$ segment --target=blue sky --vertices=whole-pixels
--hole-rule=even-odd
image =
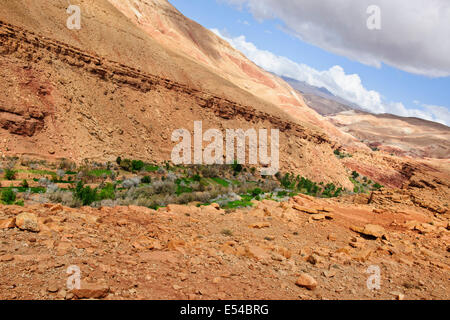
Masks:
[[[450,76],[434,77],[403,71],[399,68],[382,63],[380,68],[362,63],[347,57],[319,47],[302,40],[288,28],[286,22],[277,17],[264,18],[258,17],[254,10],[246,6],[245,0],[240,1],[245,4],[240,6],[229,3],[234,0],[169,0],[174,6],[186,16],[194,20],[209,29],[217,29],[222,36],[234,43],[233,39],[242,36],[241,42],[253,44],[258,50],[271,52],[278,57],[285,57],[295,63],[308,66],[318,71],[325,71],[337,65],[343,68],[345,75],[358,74],[363,87],[368,91],[374,91],[379,93],[385,107],[382,112],[390,112],[405,115],[417,115],[416,113],[402,114],[394,109],[390,110],[392,104],[402,104],[406,109],[411,110],[427,111],[425,105],[436,106],[445,107],[447,115],[440,113],[441,117],[429,113],[421,118],[429,118],[450,125],[448,115],[450,104]],[[339,90],[334,90],[335,95],[341,95]],[[244,49],[242,51],[255,61]],[[321,19],[329,19],[324,14]],[[241,49],[238,44],[236,49]],[[386,48],[387,53],[390,48]]]

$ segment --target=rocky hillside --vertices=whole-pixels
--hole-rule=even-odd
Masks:
[[[408,118],[387,114],[377,115],[365,112],[349,110],[326,117],[333,123],[342,130],[354,136],[372,148],[396,155],[423,158],[427,158],[448,159],[450,152],[450,128],[442,124],[415,118]]]
[[[22,207],[0,207],[0,271],[2,275],[0,294],[1,299],[173,299],[398,299],[449,299],[449,214],[432,216],[425,210],[409,205],[407,192],[400,198],[394,193],[385,191],[378,194],[370,205],[360,199],[322,200],[301,195],[283,203],[271,201],[255,202],[255,208],[238,210],[227,214],[215,205],[204,207],[170,205],[157,211],[140,207],[91,208],[73,209],[51,204]],[[370,290],[367,285],[371,265],[379,268],[381,279],[379,290]],[[68,270],[73,273],[76,267],[80,272],[81,288],[71,290],[67,288]]]
[[[82,1],[81,6],[84,13],[82,30],[69,30],[65,24],[67,18],[65,1],[41,1],[26,5],[20,0],[14,0],[0,5],[1,34],[0,61],[2,67],[0,73],[6,88],[0,94],[0,143],[4,154],[23,154],[48,158],[67,158],[79,161],[86,158],[112,162],[119,155],[146,160],[164,161],[170,159],[170,153],[174,145],[170,140],[172,131],[184,127],[192,131],[194,120],[202,120],[204,129],[213,128],[280,128],[281,164],[288,171],[296,171],[317,181],[335,182],[348,187],[348,171],[331,155],[343,137],[335,127],[325,131],[317,126],[320,116],[303,105],[295,109],[307,117],[299,117],[294,113],[285,112],[282,105],[264,96],[256,97],[257,91],[244,89],[226,73],[194,61],[176,47],[170,48],[107,1]],[[227,44],[208,31],[197,25],[196,29],[211,35],[213,42],[232,50]],[[164,16],[164,7],[153,7],[153,14]],[[281,89],[290,87],[280,79]],[[314,119],[307,116],[315,113]],[[234,50],[234,54],[245,58]]]

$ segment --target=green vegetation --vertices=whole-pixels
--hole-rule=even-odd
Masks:
[[[228,187],[230,184],[229,182],[223,179],[218,177],[215,177],[210,179],[212,180],[218,184],[224,186],[224,187]]]
[[[151,182],[151,177],[149,176],[144,176],[141,181],[141,183],[146,184],[150,184]]]
[[[233,164],[231,166],[234,173],[234,175],[236,175],[243,171],[243,166],[236,161],[238,160],[235,160]]]
[[[29,188],[29,185],[27,180],[25,179],[24,179],[21,184],[21,187],[25,188]]]
[[[91,176],[98,177],[106,176],[110,176],[112,172],[111,170],[103,169],[96,169],[89,171],[89,173],[87,173]]]
[[[5,174],[4,176],[6,180],[14,180],[17,172],[11,169],[5,169]]]
[[[132,160],[131,164],[133,172],[134,171],[141,171],[144,167],[145,165],[143,161],[139,160]]]
[[[159,168],[158,166],[150,165],[145,165],[144,170],[148,172],[156,172]]]
[[[1,195],[1,199],[2,203],[9,205],[14,204],[16,200],[16,195],[14,191],[10,188],[6,188],[2,191]]]
[[[21,199],[43,202],[60,203],[71,207],[87,206],[98,207],[102,206],[131,205],[143,206],[155,209],[172,204],[180,204],[197,203],[203,205],[215,203],[227,211],[253,206],[255,200],[285,201],[287,197],[291,197],[301,193],[316,197],[326,198],[339,197],[342,193],[365,192],[382,188],[380,184],[373,182],[354,171],[349,178],[354,185],[353,190],[347,191],[333,183],[315,182],[305,177],[286,172],[278,172],[275,177],[262,177],[255,168],[244,167],[236,161],[232,164],[206,166],[202,165],[174,166],[168,162],[156,164],[147,163],[140,160],[124,159],[118,156],[115,163],[99,163],[86,161],[78,167],[70,163],[49,165],[45,163],[34,164],[25,170],[23,166],[18,172],[36,176],[22,180],[20,187],[0,188],[2,203],[14,204],[18,202],[11,198],[19,193]],[[337,150],[335,155],[344,155]],[[7,168],[15,168],[9,164]],[[30,194],[36,194],[31,199]]]
[[[373,181],[364,176],[360,176],[359,172],[353,171],[351,177],[350,175],[349,180],[353,183],[354,187],[353,189],[353,193],[367,193],[370,191],[378,190],[383,187],[381,184],[377,183],[373,183]]]
[[[51,171],[47,170],[30,169],[28,170],[18,170],[18,172],[25,173],[27,173],[42,176],[56,176],[56,172]]]
[[[340,150],[336,149],[335,151],[334,149],[334,153],[339,159],[343,159],[347,157],[353,157],[353,155],[342,152]]]
[[[90,186],[84,187],[84,185],[80,180],[77,185],[75,190],[74,193],[75,198],[81,200],[82,204],[85,206],[92,204],[96,199],[97,197],[97,191],[96,189],[92,189]]]

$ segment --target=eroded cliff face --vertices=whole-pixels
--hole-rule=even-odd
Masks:
[[[171,134],[176,129],[185,128],[193,132],[194,121],[203,120],[204,131],[210,128],[226,129],[237,128],[247,129],[276,128],[280,130],[280,156],[282,168],[298,172],[315,179],[336,182],[348,187],[347,171],[332,154],[335,144],[321,131],[247,105],[241,104],[209,92],[196,89],[175,81],[151,74],[127,65],[86,52],[80,49],[3,22],[0,27],[2,76],[7,84],[1,98],[3,112],[0,119],[3,129],[1,133],[3,150],[16,153],[70,158],[79,161],[86,158],[111,162],[119,155],[156,161],[169,160],[175,143],[171,141]]]
[[[294,119],[319,127],[336,141],[342,144],[358,146],[363,149],[367,148],[352,136],[339,130],[325,118],[307,106],[301,94],[297,92],[284,80],[260,68],[228,43],[211,31],[184,16],[166,0],[154,0],[150,1],[134,0],[107,0],[112,4],[140,29],[161,45],[180,54],[217,74],[221,77],[228,80],[243,90],[270,103],[278,113],[287,113]]]

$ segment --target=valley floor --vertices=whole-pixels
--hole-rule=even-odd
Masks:
[[[282,203],[266,200],[256,203],[254,208],[225,212],[214,204],[203,207],[172,205],[157,211],[135,206],[93,209],[89,207],[73,209],[51,204],[40,204],[24,206],[1,206],[0,211],[0,293],[0,299],[225,299],[450,299],[449,214],[433,215],[419,208],[398,204],[395,209],[374,205],[359,205],[343,199],[318,199],[300,195]],[[68,274],[80,268],[81,288],[69,290],[66,283],[76,283],[76,274]],[[373,271],[380,270],[379,290],[369,290],[368,283],[377,285]]]

